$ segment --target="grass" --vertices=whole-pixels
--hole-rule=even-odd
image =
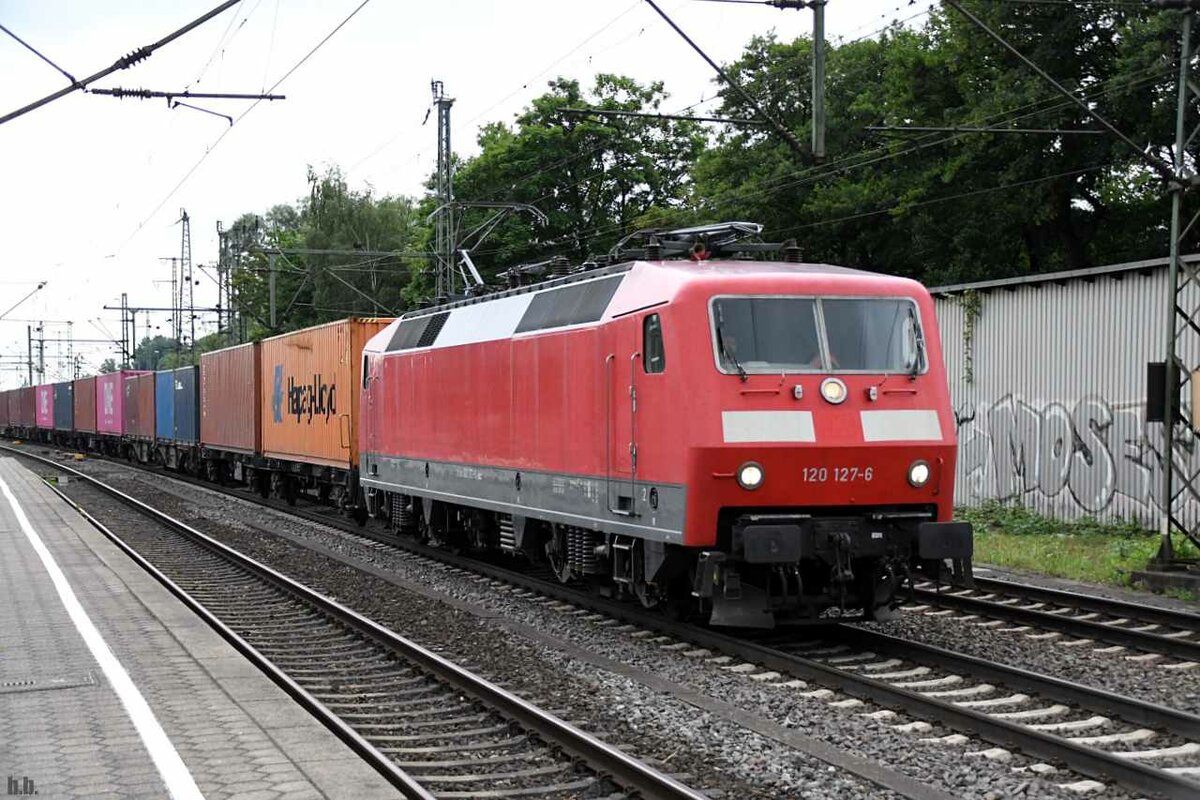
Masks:
[[[1123,586],[1129,586],[1132,571],[1144,568],[1158,550],[1160,536],[1133,523],[1111,524],[1087,518],[1066,523],[1043,516],[1023,507],[990,503],[979,507],[958,509],[956,516],[975,525],[975,561],[1014,569],[1034,571],[1063,578]],[[1198,555],[1184,543],[1176,546],[1181,556]]]

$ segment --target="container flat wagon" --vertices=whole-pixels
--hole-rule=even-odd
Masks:
[[[270,490],[270,475],[259,456],[261,449],[261,351],[259,343],[250,343],[202,354],[200,368],[200,444],[206,479],[224,483],[230,481],[252,485],[262,493]]]
[[[98,449],[99,443],[97,436],[96,413],[96,376],[75,379],[72,386],[74,446],[83,449]]]
[[[123,381],[123,415],[124,421],[122,438],[124,454],[130,459],[145,463],[151,460],[155,438],[156,408],[156,391],[157,375],[153,371],[126,376]]]
[[[68,381],[53,384],[53,414],[52,427],[55,432],[70,434],[74,431],[74,413],[73,384]]]
[[[260,405],[263,466],[271,472],[272,491],[292,502],[299,492],[315,493],[320,500],[329,500],[343,508],[356,507],[359,494],[357,400],[362,377],[362,355],[365,343],[393,321],[385,318],[350,318],[266,339],[261,344],[261,390]]]
[[[154,395],[154,460],[170,469],[187,472],[193,471],[199,462],[198,437],[199,426],[198,413],[198,368],[193,366],[155,372]]]
[[[32,435],[36,424],[36,387],[30,386],[15,390],[15,401],[10,394],[10,414],[15,414],[13,418],[15,422],[15,431],[18,435],[27,437]]]
[[[53,430],[54,424],[54,388],[52,384],[43,384],[35,387],[35,394],[36,400],[34,426],[37,432],[36,436],[39,441],[49,441],[48,432]]]

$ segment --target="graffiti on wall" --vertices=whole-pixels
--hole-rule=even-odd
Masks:
[[[1087,515],[1110,519],[1129,519],[1154,528],[1161,518],[1162,461],[1161,456],[1162,423],[1147,423],[1144,402],[1115,404],[1094,396],[1067,403],[1057,401],[1039,402],[1009,394],[993,403],[962,404],[956,411],[959,444],[957,502],[971,505],[987,499],[1019,502],[1045,513],[1071,518]],[[1200,446],[1186,426],[1179,425],[1176,432],[1175,462],[1193,474],[1200,472]],[[1193,496],[1175,510],[1189,518],[1200,516],[1200,497]]]

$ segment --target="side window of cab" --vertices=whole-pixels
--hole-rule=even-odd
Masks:
[[[666,363],[661,320],[659,314],[651,314],[643,319],[643,361],[644,371],[649,374],[664,373]]]

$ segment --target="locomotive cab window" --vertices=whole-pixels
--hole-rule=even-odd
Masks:
[[[714,299],[712,307],[716,352],[720,368],[725,372],[769,372],[814,370],[822,368],[822,356],[815,299],[780,297],[722,297]]]
[[[913,303],[903,298],[854,298],[850,299],[822,299],[821,304],[831,362],[834,370],[866,372],[919,372],[921,368],[919,332]]]
[[[661,320],[658,314],[651,314],[643,319],[643,366],[646,373],[661,373],[665,371],[665,350],[663,341]]]
[[[920,373],[926,369],[923,338],[915,303],[908,298],[878,297],[821,298],[774,296],[728,296],[712,298],[710,309],[715,359],[720,371],[731,374],[801,372]]]
[[[363,359],[361,381],[362,379],[362,388],[365,389],[368,387],[369,377],[369,360],[367,355],[363,355]]]

